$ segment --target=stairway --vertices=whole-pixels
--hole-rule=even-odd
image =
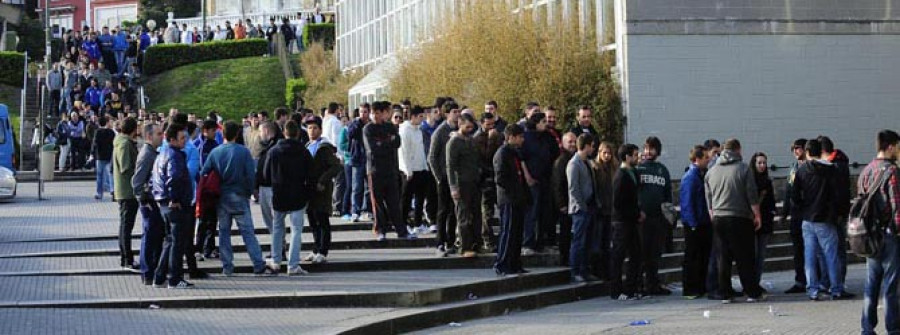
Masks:
[[[31,146],[32,139],[34,134],[35,120],[39,117],[41,99],[40,95],[40,91],[36,77],[30,77],[28,80],[28,86],[26,90],[25,111],[25,118],[21,121],[24,128],[24,133],[20,134],[23,144],[21,148],[23,156],[22,162],[19,167],[20,171],[37,171],[37,156],[39,148]],[[51,120],[44,120],[50,124],[54,125],[59,120],[55,118]],[[19,110],[14,113],[18,114]]]

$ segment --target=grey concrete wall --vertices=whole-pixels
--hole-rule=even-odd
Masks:
[[[627,0],[627,21],[646,20],[696,20],[711,19],[752,20],[766,19],[771,20],[835,20],[887,20],[900,18],[900,4],[895,0]]]
[[[710,137],[722,140],[733,136],[741,139],[747,158],[755,151],[767,152],[772,163],[784,166],[793,161],[788,148],[794,138],[827,134],[850,156],[851,161],[868,162],[874,155],[874,134],[885,127],[900,130],[900,35],[629,35],[627,43],[628,120],[627,135],[630,142],[640,143],[650,134],[660,136],[665,147],[661,160],[667,164],[674,178],[680,179],[690,147]]]
[[[627,4],[626,16],[628,29],[628,34],[673,34],[677,35],[704,34],[900,34],[900,3],[892,5],[892,0],[629,0]]]

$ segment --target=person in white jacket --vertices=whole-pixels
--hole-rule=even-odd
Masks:
[[[322,120],[322,137],[326,138],[331,143],[338,143],[343,128],[343,124],[340,120],[340,107],[337,103],[331,102],[328,107]],[[332,208],[338,213],[344,199],[343,195],[348,184],[344,174],[340,173],[334,178],[333,182],[335,186],[332,195]],[[336,153],[343,166],[343,160],[344,156],[339,147]]]
[[[424,131],[420,128],[425,115],[423,107],[415,106],[410,111],[410,119],[402,123],[399,128],[399,132],[401,139],[401,145],[399,149],[399,167],[406,180],[402,195],[402,213],[408,214],[414,198],[415,202],[414,207],[415,212],[412,227],[418,227],[420,235],[429,231],[423,220],[423,213],[429,172],[426,161],[426,137]]]

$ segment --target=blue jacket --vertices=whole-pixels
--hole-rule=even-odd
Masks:
[[[158,201],[170,201],[174,203],[179,203],[183,208],[187,208],[191,205],[193,194],[190,178],[188,172],[185,153],[180,150],[176,150],[172,148],[168,148],[160,153],[154,164],[151,180],[152,184],[152,191],[154,199]]]
[[[98,36],[98,42],[101,48],[101,51],[112,51],[113,46],[114,42],[114,38],[112,35],[108,34],[102,34]]]
[[[102,95],[103,97],[102,90],[98,87],[91,87],[86,90],[85,95],[85,99],[91,106],[96,107],[100,107],[102,103]]]
[[[252,191],[256,173],[256,167],[249,150],[242,145],[234,143],[226,143],[215,148],[209,155],[203,166],[201,174],[204,175],[214,170],[219,174],[221,182],[221,191],[223,196],[230,194],[236,194],[243,197],[249,198]]]
[[[210,152],[219,145],[218,140],[209,140],[201,135],[193,141],[193,145],[198,148],[200,155],[200,165],[206,162],[207,159]]]
[[[140,47],[140,51],[142,52],[146,51],[146,49],[150,47],[151,41],[151,39],[148,33],[145,32],[140,35],[140,42],[139,40]]]
[[[697,166],[692,164],[682,179],[679,191],[681,210],[681,219],[684,226],[688,227],[709,226],[711,221],[705,196],[704,173]]]
[[[87,40],[82,43],[81,49],[85,50],[88,54],[89,58],[95,60],[101,58],[101,53],[99,45],[94,41]]]
[[[125,51],[128,49],[129,45],[128,41],[126,39],[126,34],[124,31],[120,31],[113,39],[113,50],[116,51]]]

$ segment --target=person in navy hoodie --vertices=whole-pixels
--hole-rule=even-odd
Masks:
[[[711,222],[705,197],[705,191],[704,178],[710,158],[707,154],[706,147],[698,145],[691,150],[689,157],[691,164],[688,170],[682,178],[679,194],[681,203],[681,220],[684,227],[685,249],[683,268],[682,274],[683,278],[683,296],[688,299],[695,299],[705,294],[708,288],[705,280],[709,264],[713,238]]]

